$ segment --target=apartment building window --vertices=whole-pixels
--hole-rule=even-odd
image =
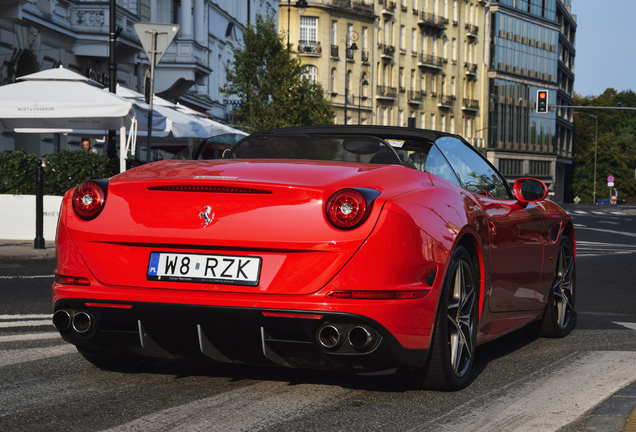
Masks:
[[[347,33],[346,37],[347,39],[346,43],[347,47],[350,47],[351,46],[353,42],[354,32],[353,28],[353,24],[349,23],[347,25]]]
[[[331,23],[330,42],[332,46],[338,45],[337,44],[337,21],[332,19]]]
[[[442,40],[442,53],[443,57],[447,62],[448,58],[448,39],[444,36]]]
[[[416,90],[416,73],[414,69],[411,69],[410,80],[410,90]]]
[[[458,2],[458,0],[453,0],[453,19],[454,23],[457,23],[459,19]]]
[[[426,81],[426,73],[421,73],[420,76],[420,89],[422,92],[426,92],[427,88]]]
[[[452,40],[451,51],[451,58],[453,63],[456,64],[457,62],[457,42],[456,38],[453,38]]]
[[[451,96],[455,97],[456,95],[456,77],[454,76],[452,76],[450,86],[451,86],[450,91]]]
[[[448,0],[444,0],[443,5],[444,10],[443,11],[443,16],[444,18],[448,18],[449,17],[448,10]]]
[[[439,15],[438,8],[438,0],[433,0],[432,14],[433,13],[435,15]]]
[[[381,109],[381,113],[382,125],[388,125],[388,111],[387,107],[382,107]]]
[[[400,67],[399,70],[399,90],[401,91],[405,91],[405,82],[404,71],[404,67]]]
[[[422,128],[426,128],[426,115],[423,111],[420,115],[420,127]]]
[[[437,35],[434,34],[432,37],[431,49],[431,53],[433,57],[436,57],[437,55]]]
[[[523,160],[515,159],[499,159],[499,169],[501,173],[505,176],[521,176],[523,173]]]
[[[332,94],[336,94],[337,92],[337,73],[336,68],[332,68],[331,70],[330,77],[330,90]]]
[[[398,126],[406,126],[405,122],[404,121],[404,112],[403,110],[399,110],[398,113]]]
[[[310,17],[300,16],[300,43],[316,43],[317,41],[318,17]]]
[[[317,82],[318,72],[318,70],[316,66],[312,65],[304,65],[303,76],[315,83]]]
[[[417,30],[414,28],[412,28],[411,37],[411,52],[414,54],[418,53],[417,52]]]
[[[440,131],[445,132],[446,132],[446,117],[445,115],[441,115],[440,118]]]
[[[457,133],[457,131],[455,129],[455,120],[454,116],[450,116],[450,128],[449,132],[453,133]]]
[[[367,50],[368,48],[368,28],[366,27],[362,27],[361,42],[361,49],[363,50]]]
[[[400,46],[399,48],[401,52],[406,52],[406,44],[405,37],[406,39],[405,31],[406,33],[405,26],[403,25],[401,25],[400,30]]]
[[[429,118],[430,120],[430,129],[435,130],[436,128],[436,115],[432,113]]]

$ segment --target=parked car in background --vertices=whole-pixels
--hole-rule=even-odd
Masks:
[[[229,133],[210,137],[184,149],[175,155],[172,159],[189,160],[197,160],[216,159],[221,158],[224,152],[231,149],[233,145],[241,139],[245,137],[245,134]]]
[[[86,359],[102,367],[166,358],[185,358],[223,362],[374,372],[400,369],[417,371],[425,388],[455,390],[469,384],[477,345],[531,324],[545,337],[565,337],[575,326],[575,240],[573,223],[565,211],[547,198],[547,186],[537,179],[519,178],[511,186],[479,152],[459,136],[435,131],[379,126],[326,126],[291,128],[254,133],[225,150],[222,159],[203,161],[168,160],[145,165],[105,180],[87,182],[65,193],[56,240],[58,265],[53,289],[54,323],[64,339],[75,345]]]

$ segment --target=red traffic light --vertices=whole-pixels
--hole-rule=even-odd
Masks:
[[[546,90],[537,90],[536,112],[539,113],[547,113],[548,111],[548,91]]]

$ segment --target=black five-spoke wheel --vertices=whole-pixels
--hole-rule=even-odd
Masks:
[[[574,254],[571,240],[565,236],[561,240],[556,266],[555,273],[545,313],[542,321],[541,332],[542,336],[549,337],[564,337],[575,327],[575,280],[576,278]]]
[[[444,390],[457,390],[467,385],[474,360],[477,318],[477,290],[475,274],[472,260],[466,249],[460,246],[454,252],[445,281],[441,298],[431,350],[431,357],[425,383],[426,388]]]

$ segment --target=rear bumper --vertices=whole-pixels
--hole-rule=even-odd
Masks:
[[[381,323],[364,316],[350,313],[301,310],[252,308],[127,302],[125,308],[112,307],[119,302],[109,302],[109,307],[99,306],[100,301],[75,299],[62,299],[55,303],[56,316],[71,316],[69,327],[57,326],[63,338],[86,352],[97,351],[156,358],[180,358],[221,362],[323,369],[346,369],[369,372],[395,368],[417,368],[425,365],[428,349],[406,349]],[[71,320],[79,312],[86,312],[80,315],[82,322],[74,328]]]

